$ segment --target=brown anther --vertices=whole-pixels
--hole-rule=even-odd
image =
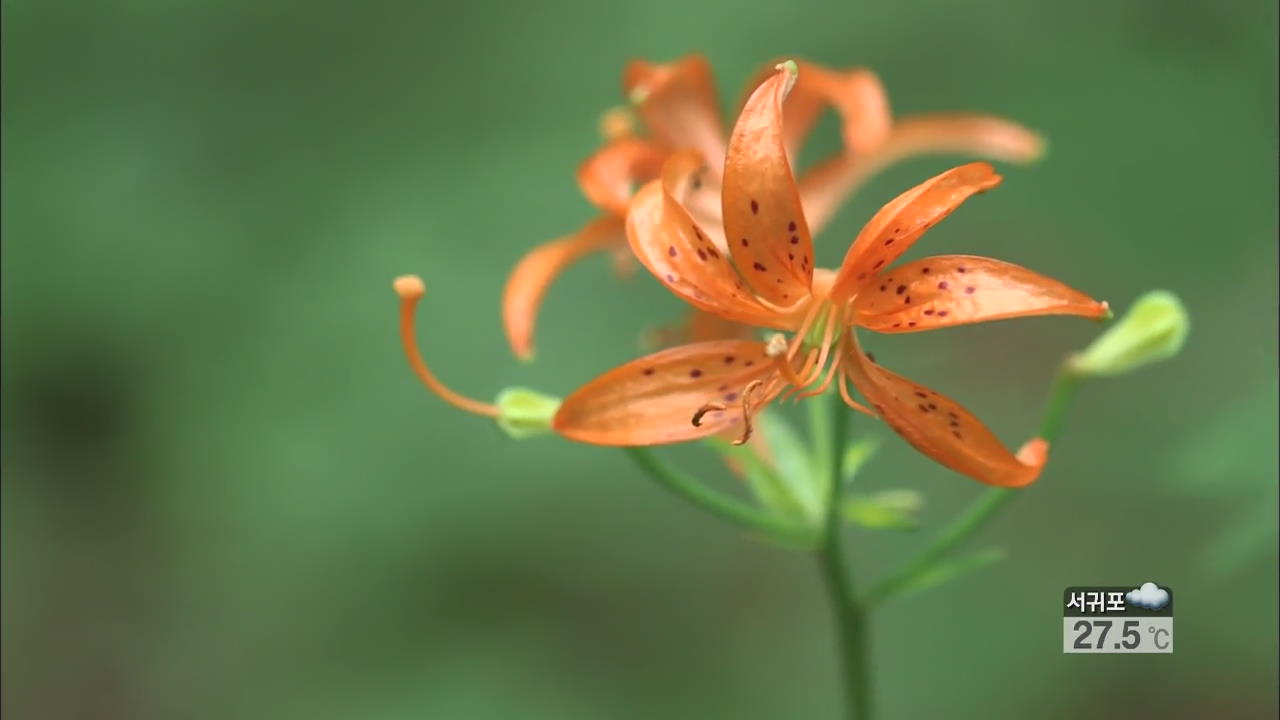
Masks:
[[[694,427],[701,427],[703,417],[709,412],[726,410],[728,407],[720,403],[706,403],[698,409],[692,417],[691,422]]]
[[[745,387],[742,396],[743,420],[744,424],[743,433],[741,437],[731,443],[736,446],[740,446],[746,444],[749,440],[753,432],[753,428],[751,420],[752,410],[752,401],[753,393],[761,388],[765,383],[761,380],[754,380]]]

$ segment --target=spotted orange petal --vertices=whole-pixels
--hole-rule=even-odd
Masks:
[[[633,60],[624,68],[623,91],[631,98],[655,139],[674,149],[695,149],[711,166],[712,173],[718,176],[719,163],[725,152],[724,127],[719,108],[712,71],[705,57],[693,53],[671,63],[656,64],[643,60]]]
[[[637,185],[658,177],[669,151],[657,143],[633,137],[621,137],[610,142],[592,155],[578,167],[577,178],[584,195],[594,204],[603,210],[618,215],[624,215]]]
[[[759,296],[776,305],[789,306],[808,296],[813,272],[813,251],[811,239],[783,143],[782,128],[782,103],[796,77],[794,65],[784,64],[751,95],[742,111],[732,134],[725,163],[722,203],[726,239],[739,269]]]
[[[890,428],[923,454],[948,468],[989,485],[1005,487],[1021,487],[1029,484],[1037,478],[1048,456],[1048,443],[1038,437],[1025,444],[1015,457],[971,412],[949,398],[880,367],[866,357],[854,340],[842,366],[844,372]]]
[[[593,379],[566,398],[552,421],[552,428],[567,439],[591,444],[615,446],[641,446],[673,443],[705,437],[743,425],[742,392],[754,381],[767,379],[776,371],[773,359],[766,355],[764,343],[745,341],[716,341],[675,347],[634,360]],[[726,408],[704,414],[698,427],[691,424],[694,416],[707,403],[721,403]],[[753,407],[762,407],[768,398],[752,397]]]
[[[682,184],[689,181],[690,169],[701,165],[701,159],[693,151],[681,151],[667,161],[662,180],[655,180],[640,190],[632,202],[626,221],[628,238],[635,257],[667,288],[693,306],[736,322],[769,327],[787,327],[786,320],[777,313],[760,304],[712,240],[672,196],[683,194]]]
[[[956,167],[930,179],[890,201],[864,226],[845,256],[832,289],[832,297],[849,298],[874,274],[891,263],[914,244],[925,232],[952,212],[970,196],[994,188],[1002,179],[987,162],[977,162]]]
[[[520,359],[529,360],[534,354],[533,338],[537,314],[547,289],[563,270],[587,254],[596,251],[625,246],[624,222],[621,217],[603,216],[593,221],[576,233],[538,246],[522,258],[509,276],[504,291],[502,306],[505,331],[513,351]]]
[[[1052,279],[1013,264],[982,257],[963,255],[948,255],[921,259],[880,273],[858,293],[853,302],[855,324],[879,332],[910,332],[1017,317],[1041,315],[1075,315],[1097,318],[1107,315],[1107,305]]]

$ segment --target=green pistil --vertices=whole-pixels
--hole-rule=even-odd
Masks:
[[[828,303],[820,312],[819,317],[810,328],[803,341],[803,350],[807,352],[812,349],[821,349],[828,323],[838,323],[836,309]]]

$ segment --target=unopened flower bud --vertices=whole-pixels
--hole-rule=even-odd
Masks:
[[[1180,300],[1170,292],[1157,290],[1146,293],[1132,306],[1124,316],[1094,340],[1090,347],[1068,359],[1068,369],[1079,376],[1100,377],[1119,375],[1149,364],[1167,359],[1177,354],[1183,345],[1189,329],[1189,320],[1185,309]]]
[[[562,400],[535,391],[523,388],[509,388],[502,391],[495,400],[495,404],[499,411],[496,420],[499,427],[511,437],[515,439],[522,439],[550,432],[552,420],[560,406]]]

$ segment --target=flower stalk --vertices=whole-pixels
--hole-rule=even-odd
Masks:
[[[872,714],[867,606],[857,597],[852,571],[842,543],[840,508],[843,485],[842,461],[847,433],[848,412],[837,393],[828,393],[828,397],[820,398],[812,405],[828,405],[826,414],[829,441],[822,445],[830,451],[825,461],[818,465],[828,478],[827,510],[822,543],[817,553],[818,564],[828,592],[836,625],[848,717],[858,720],[868,720]]]

